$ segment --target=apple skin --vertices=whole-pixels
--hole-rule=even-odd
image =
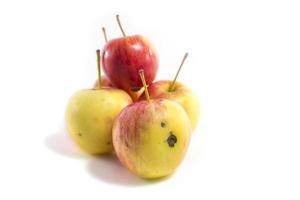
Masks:
[[[114,86],[107,76],[103,75],[101,77],[101,87],[114,87]],[[94,84],[93,87],[93,88],[97,89],[98,87],[99,80],[97,79]]]
[[[174,101],[163,99],[156,99],[149,102],[145,101],[141,101],[130,105],[123,109],[114,123],[113,130],[113,143],[115,150],[115,152],[121,163],[133,173],[145,179],[151,179],[163,177],[172,174],[176,169],[183,159],[187,150],[189,144],[191,133],[191,123],[186,113],[182,107]]]
[[[130,94],[132,89],[140,89],[143,85],[139,75],[139,70],[143,69],[145,78],[147,84],[151,84],[155,78],[157,73],[158,67],[158,57],[156,51],[153,46],[145,37],[138,35],[134,35],[132,36],[128,36],[111,40],[106,43],[102,52],[102,65],[105,72],[108,77],[115,86],[126,91]]]
[[[90,154],[99,154],[108,153],[113,151],[112,138],[112,131],[113,123],[115,119],[121,111],[121,110],[132,102],[131,98],[129,97],[127,93],[121,90],[112,88],[102,88],[100,89],[90,89],[77,91],[70,99],[65,114],[66,127],[73,140],[78,144],[81,149]]]
[[[172,81],[168,80],[162,80],[152,83],[148,88],[149,94],[152,99],[166,98],[167,99],[173,100],[181,104],[187,113],[191,121],[193,129],[195,129],[198,123],[200,115],[200,106],[197,95],[185,85],[179,82],[176,82],[174,91],[169,92],[169,88],[172,83]],[[144,94],[138,99],[141,100],[145,100],[145,94]]]

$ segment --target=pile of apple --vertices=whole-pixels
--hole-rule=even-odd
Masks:
[[[199,116],[199,105],[196,95],[184,85],[175,81],[187,55],[185,55],[173,81],[168,80],[153,82],[158,71],[158,56],[154,48],[146,38],[140,35],[128,36],[124,32],[117,14],[117,21],[124,37],[107,41],[105,29],[103,31],[106,41],[102,54],[97,49],[98,79],[93,88],[78,91],[71,97],[66,110],[66,125],[69,133],[76,143],[85,151],[94,155],[114,152],[122,164],[135,174],[144,178],[157,178],[169,175],[174,172],[183,159],[189,144],[191,133],[196,126]],[[106,76],[101,76],[101,65],[101,61]]]

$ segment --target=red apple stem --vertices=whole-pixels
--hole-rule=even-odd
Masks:
[[[120,15],[116,15],[116,18],[120,29],[123,35],[123,37],[127,37],[126,36],[124,29],[122,27],[119,16]]]
[[[108,41],[106,32],[105,27],[102,27],[102,30],[104,37],[106,44],[107,42]]]
[[[185,61],[188,56],[188,53],[185,53],[185,54],[178,69],[174,79],[173,80],[173,81],[169,88],[169,92],[170,92],[174,91],[177,78]]]
[[[98,50],[100,49],[96,50],[97,56],[97,60],[98,74],[98,89],[101,89],[101,66],[100,62],[101,62],[100,50]]]
[[[147,86],[144,75],[144,70],[142,69],[138,71],[140,72],[139,73],[143,84],[146,96],[147,101],[150,102],[150,98]]]

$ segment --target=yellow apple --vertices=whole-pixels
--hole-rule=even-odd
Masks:
[[[124,108],[116,120],[113,127],[113,143],[116,154],[123,165],[127,167],[133,173],[143,178],[150,179],[162,177],[166,176],[174,172],[183,159],[187,150],[189,144],[191,132],[191,123],[184,109],[177,102],[165,99],[154,99],[156,100],[143,101],[139,101]]]
[[[113,152],[112,137],[112,127],[115,119],[124,107],[133,102],[132,101],[129,95],[125,91],[110,87],[103,87],[102,84],[106,84],[107,80],[101,80],[100,50],[97,50],[98,83],[98,87],[93,89],[81,90],[77,92],[70,98],[65,115],[66,125],[69,133],[76,143],[85,151],[91,154],[98,154]]]
[[[91,154],[98,154],[107,153],[113,151],[112,138],[112,127],[115,119],[122,109],[132,102],[131,98],[129,97],[127,93],[121,90],[112,88],[103,88],[99,89],[91,89],[81,90],[75,93],[70,99],[66,110],[65,117],[67,129],[74,141],[85,151]]]

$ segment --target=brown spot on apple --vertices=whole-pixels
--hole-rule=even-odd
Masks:
[[[171,131],[170,134],[167,140],[169,147],[174,147],[177,142],[177,138]]]
[[[166,125],[166,123],[165,122],[161,122],[161,126],[163,129]]]

